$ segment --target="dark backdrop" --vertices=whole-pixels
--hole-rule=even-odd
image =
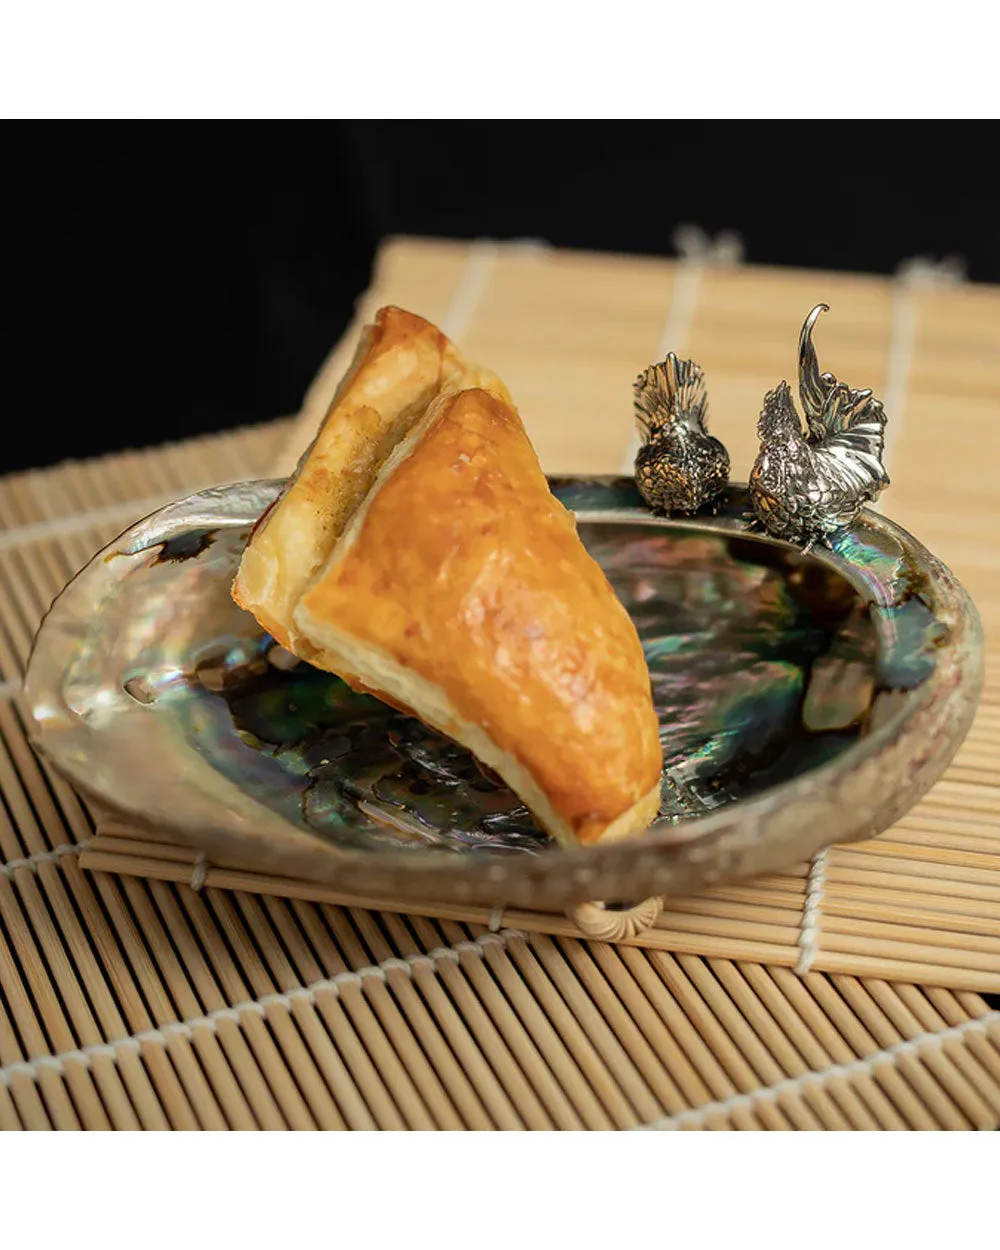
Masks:
[[[104,124],[25,128],[7,162],[6,199],[15,219],[5,234],[6,427],[0,471],[171,439],[292,412],[367,281],[376,244],[386,233],[543,238],[558,245],[670,255],[672,232],[682,222],[740,232],[753,262],[890,273],[907,256],[962,254],[972,280],[1000,282],[1000,229],[987,153],[996,148],[997,129],[990,123],[608,123],[332,122],[187,126]]]

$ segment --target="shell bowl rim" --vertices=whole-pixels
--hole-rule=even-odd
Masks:
[[[627,903],[651,895],[677,894],[802,863],[832,844],[876,837],[926,794],[950,762],[974,718],[982,683],[982,630],[974,604],[950,571],[912,536],[882,514],[865,509],[853,528],[894,541],[922,578],[922,594],[948,631],[932,670],[893,717],[831,759],[754,796],[724,806],[709,815],[606,846],[550,849],[540,856],[510,855],[495,860],[432,851],[370,852],[343,849],[303,832],[261,806],[263,834],[251,837],[216,821],[170,821],[169,834],[207,854],[215,863],[312,881],[359,898],[390,898],[400,902],[555,908],[592,898]],[[74,756],[79,734],[96,734],[67,703],[61,690],[63,621],[74,609],[74,599],[113,579],[111,552],[137,553],[190,529],[251,526],[284,483],[278,480],[255,480],[203,490],[170,503],[130,526],[93,556],[54,599],[37,632],[24,679],[30,741],[69,781],[102,808],[149,832],[166,831],[146,804],[107,791]],[[638,502],[632,507],[574,507],[578,519],[659,527],[740,538],[795,551],[792,545],[765,534],[750,533],[734,516],[656,517]],[[615,476],[550,477],[552,488],[585,486],[635,491],[631,479]],[[850,563],[821,548],[811,554],[843,575],[863,597],[871,597]],[[748,497],[745,485],[732,484],[727,494],[727,511],[738,516]]]

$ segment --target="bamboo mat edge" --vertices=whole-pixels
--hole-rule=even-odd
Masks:
[[[922,946],[891,922],[861,927],[860,934],[839,947],[819,904],[811,915],[807,912],[811,866],[801,865],[769,878],[734,883],[692,898],[664,900],[664,908],[654,925],[620,943],[646,949],[757,962],[777,967],[867,977],[985,993],[1000,993],[1000,941],[990,940],[977,951],[975,938],[966,931],[953,948]],[[345,893],[309,881],[265,873],[237,863],[211,863],[204,854],[161,833],[154,834],[105,819],[83,849],[79,860],[84,868],[188,884],[197,889],[207,886],[335,905],[457,921],[494,930],[502,926],[580,940],[590,936],[564,915],[517,908],[485,908],[427,901],[423,904]],[[815,928],[807,960],[803,959],[802,936],[808,915]],[[859,845],[878,850],[878,841],[843,848],[860,855]],[[776,909],[785,923],[783,931],[773,923]]]

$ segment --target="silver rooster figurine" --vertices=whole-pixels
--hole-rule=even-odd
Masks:
[[[821,374],[811,336],[816,320],[829,306],[820,303],[809,314],[802,328],[799,345],[799,391],[806,424],[805,434],[786,381],[766,394],[757,427],[761,446],[750,476],[749,491],[757,525],[774,535],[810,549],[817,541],[829,545],[829,535],[853,522],[864,504],[875,500],[890,481],[883,465],[885,416],[882,404],[869,390],[853,390],[829,373]]]
[[[635,462],[635,481],[644,500],[654,512],[692,515],[713,502],[727,488],[730,466],[729,456],[723,444],[707,433],[707,395],[703,372],[692,360],[679,361],[671,352],[663,363],[651,365],[637,379],[634,386],[636,416],[642,440]]]

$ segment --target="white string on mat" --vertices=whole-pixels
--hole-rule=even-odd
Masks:
[[[48,520],[51,516],[51,509],[53,501],[52,495],[55,494],[56,499],[68,500],[68,493],[58,485],[58,479],[54,490],[42,473],[32,473],[28,480],[28,490],[42,518]],[[79,509],[71,506],[66,515],[79,513]],[[108,503],[96,503],[94,507],[108,507]],[[56,474],[60,466],[56,465],[55,470]]]
[[[206,854],[203,852],[198,854],[193,864],[189,883],[190,887],[193,891],[198,892],[202,889],[205,883],[208,870],[210,866]]]
[[[891,456],[900,435],[917,333],[918,308],[916,296],[921,292],[951,288],[965,280],[965,262],[959,257],[947,257],[938,261],[923,256],[903,260],[897,268],[893,283],[891,319],[883,404],[887,417],[885,440],[884,462],[891,471]]]
[[[63,1072],[68,1064],[76,1063],[88,1067],[94,1058],[107,1057],[115,1060],[121,1052],[138,1052],[144,1044],[166,1045],[171,1038],[179,1036],[194,1041],[196,1030],[205,1029],[214,1032],[217,1024],[224,1021],[240,1024],[243,1017],[248,1014],[264,1017],[270,1007],[281,1006],[290,1011],[296,1002],[314,1003],[318,995],[328,993],[338,995],[343,987],[364,988],[365,982],[373,979],[384,983],[389,972],[398,970],[411,977],[418,967],[434,971],[444,962],[459,963],[462,954],[471,954],[481,958],[489,946],[505,947],[511,940],[528,938],[521,930],[508,929],[495,933],[487,933],[473,940],[437,947],[426,953],[386,959],[377,964],[339,973],[287,991],[271,993],[227,1007],[214,1010],[200,1017],[174,1022],[109,1041],[55,1054],[9,1063],[0,1068],[0,1084],[7,1085],[15,1077],[21,1075],[36,1079],[40,1071],[47,1069]]]
[[[794,970],[797,975],[804,976],[810,971],[819,952],[819,940],[822,915],[821,907],[825,886],[825,876],[828,852],[824,849],[812,858],[807,879],[805,897],[797,942],[799,954]]]
[[[494,273],[501,251],[510,253],[545,254],[551,246],[542,240],[518,239],[500,243],[495,239],[481,238],[470,243],[463,269],[448,307],[442,319],[441,328],[452,341],[457,341],[467,335]]]
[[[703,273],[706,268],[736,268],[743,261],[743,243],[737,234],[725,230],[713,239],[698,226],[684,225],[675,231],[672,241],[678,256],[669,309],[656,351],[655,362],[663,361],[670,350],[679,353],[690,330],[700,292]],[[627,475],[633,474],[635,457],[640,447],[640,436],[634,430],[621,470]]]
[[[850,1078],[861,1074],[874,1075],[879,1067],[894,1063],[896,1059],[905,1055],[920,1057],[925,1051],[953,1040],[960,1040],[970,1033],[985,1032],[1000,1021],[1000,1011],[995,1010],[939,1032],[928,1032],[909,1039],[905,1039],[876,1053],[845,1064],[838,1064],[790,1078],[757,1090],[733,1096],[638,1126],[637,1131],[674,1130],[700,1125],[716,1114],[726,1116],[740,1109],[752,1109],[758,1102],[773,1102],[787,1094],[797,1094],[812,1086],[821,1085],[836,1078]]]
[[[69,514],[0,531],[0,550],[5,550],[38,541],[70,534],[95,526],[113,523],[132,524],[185,496],[199,491],[228,485],[241,481],[242,477],[228,477],[218,481],[205,481],[187,488],[182,487],[174,492],[165,492],[112,504],[86,512]]]
[[[57,862],[66,856],[79,854],[93,839],[87,838],[78,843],[58,845],[50,850],[36,852],[26,857],[0,862],[0,875],[11,877],[16,871],[25,869],[34,872],[38,864],[45,862]]]
[[[70,534],[89,527],[114,522],[128,523],[146,516],[176,499],[176,494],[161,493],[157,495],[126,501],[84,513],[75,513],[0,531],[0,551],[38,541]]]
[[[468,332],[477,309],[487,289],[495,267],[498,253],[498,245],[495,239],[476,239],[470,244],[462,272],[442,321],[442,330],[453,341],[462,337]]]

